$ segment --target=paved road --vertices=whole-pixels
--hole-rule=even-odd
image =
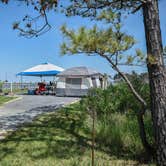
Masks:
[[[2,106],[4,107],[0,107],[0,131],[5,130],[14,130],[21,124],[26,122],[30,122],[38,115],[46,112],[50,112],[54,111],[58,108],[67,104],[69,104],[73,102],[78,100],[78,98],[63,97],[47,96],[34,96],[22,95],[20,99],[9,103]]]

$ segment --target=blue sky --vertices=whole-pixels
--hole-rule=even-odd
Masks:
[[[64,22],[68,27],[73,28],[77,28],[84,25],[88,27],[92,26],[93,22],[89,20],[78,17],[67,18],[61,14],[56,13],[49,13],[49,20],[53,28],[47,33],[37,38],[29,39],[23,37],[19,37],[17,32],[12,30],[12,24],[13,22],[21,19],[25,14],[29,13],[33,14],[33,10],[29,9],[21,4],[21,6],[16,3],[11,3],[8,5],[4,5],[0,4],[0,53],[0,80],[6,80],[6,76],[9,81],[18,81],[19,79],[14,75],[19,72],[38,64],[46,62],[49,62],[65,68],[76,66],[87,66],[95,69],[103,73],[107,73],[113,76],[115,72],[111,69],[108,63],[103,59],[99,57],[90,57],[85,55],[61,56],[60,53],[60,44],[64,39],[59,29]],[[133,35],[138,42],[138,43],[135,47],[140,49],[145,50],[145,41],[143,25],[142,16],[141,12],[137,13],[138,14],[128,16],[128,19],[125,20],[124,30],[129,34]],[[166,1],[162,0],[160,3],[160,10],[161,26],[164,46],[166,42],[165,33],[166,35],[166,15],[165,11],[166,7]],[[129,72],[135,69],[134,67],[131,68],[125,67],[120,68],[125,72]],[[140,68],[136,68],[136,72],[145,72],[147,69]],[[33,78],[26,78],[23,80],[28,81]]]

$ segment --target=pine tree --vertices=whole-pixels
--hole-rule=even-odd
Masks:
[[[157,152],[157,164],[161,166],[166,164],[166,103],[166,85],[165,70],[163,56],[163,50],[161,34],[159,14],[158,4],[158,0],[68,0],[69,3],[64,4],[70,5],[66,9],[66,13],[68,16],[75,15],[79,15],[83,17],[89,17],[95,20],[98,13],[112,11],[128,11],[135,12],[139,10],[143,10],[143,15],[145,31],[147,51],[147,65],[149,76],[150,85],[151,101],[151,110],[153,118],[153,122],[155,131],[155,136]],[[36,30],[33,29],[31,24],[26,24],[25,29],[19,27],[19,23],[14,24],[12,28],[20,30],[21,34],[27,36],[31,35],[31,37],[40,35],[49,30],[50,26],[47,19],[46,11],[49,10],[56,9],[58,1],[56,0],[42,0],[38,1],[28,0],[23,0],[22,2],[33,5],[35,10],[39,11],[40,17],[44,18],[45,23],[40,29]],[[7,0],[1,0],[1,2],[6,3],[9,1]],[[110,21],[109,16],[105,20]],[[30,19],[26,17],[25,17],[25,21]],[[34,20],[32,17],[32,21],[36,20],[36,17]],[[109,49],[108,47],[104,49]]]
[[[122,32],[121,29],[120,19],[121,15],[116,13],[111,12],[111,13],[102,12],[98,17],[99,21],[104,19],[109,18],[109,28],[101,29],[96,26],[95,25],[92,29],[88,29],[82,26],[78,31],[68,29],[66,26],[62,26],[62,31],[67,40],[61,46],[62,54],[66,54],[69,55],[85,53],[89,56],[97,55],[107,60],[111,66],[125,81],[133,94],[137,100],[140,104],[142,109],[137,112],[139,126],[140,128],[140,135],[143,145],[147,152],[147,153],[152,155],[153,151],[151,147],[148,143],[146,137],[145,129],[144,127],[143,116],[147,107],[146,103],[142,96],[139,95],[126,75],[120,70],[119,65],[134,65],[144,61],[144,56],[140,50],[136,50],[136,53],[132,55],[128,55],[126,52],[131,48],[132,48],[135,43],[135,41],[133,37]]]
[[[166,164],[166,106],[166,80],[164,63],[163,56],[163,50],[161,32],[159,14],[158,4],[158,0],[96,0],[98,1],[92,0],[75,0],[73,4],[67,8],[68,15],[80,15],[84,17],[88,17],[95,18],[98,13],[102,11],[116,10],[117,11],[124,11],[129,10],[134,13],[139,10],[142,10],[145,30],[146,43],[147,49],[147,65],[149,76],[151,100],[151,110],[153,119],[153,123],[155,131],[156,148],[157,164],[161,166]]]

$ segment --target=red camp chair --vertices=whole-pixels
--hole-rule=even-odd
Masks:
[[[43,94],[44,94],[44,93],[46,90],[46,84],[44,83],[38,83],[39,88],[36,89],[35,93],[36,95]]]

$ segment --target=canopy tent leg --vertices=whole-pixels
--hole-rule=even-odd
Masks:
[[[13,84],[11,80],[10,89],[11,95],[13,92]]]
[[[24,88],[23,87],[23,76],[21,75],[20,77],[21,81],[20,79],[21,84],[20,89]]]
[[[53,76],[53,82],[55,82],[56,78],[56,76]]]

